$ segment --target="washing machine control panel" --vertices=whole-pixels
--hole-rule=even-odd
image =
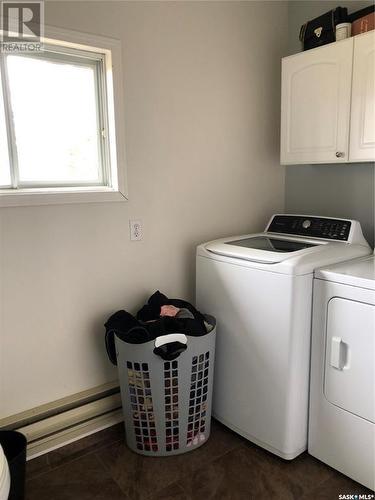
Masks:
[[[342,241],[348,241],[351,227],[351,221],[349,220],[325,218],[323,217],[316,217],[293,215],[275,215],[272,220],[267,229],[267,232],[279,233],[318,238]]]

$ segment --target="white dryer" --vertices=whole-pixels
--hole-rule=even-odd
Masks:
[[[199,308],[217,317],[217,343],[215,367],[213,413],[218,420],[253,442],[286,459],[292,459],[305,450],[307,445],[309,374],[313,272],[315,268],[369,254],[371,250],[363,237],[359,222],[355,221],[320,217],[292,215],[274,215],[263,233],[253,234],[221,239],[200,245],[197,249],[197,281],[196,300]]]
[[[312,455],[371,489],[375,490],[375,255],[367,258],[341,264],[316,271],[314,284],[310,408],[308,451]]]

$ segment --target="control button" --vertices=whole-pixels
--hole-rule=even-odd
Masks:
[[[304,229],[308,229],[311,225],[311,221],[309,220],[304,220],[303,224],[302,222],[302,226]]]

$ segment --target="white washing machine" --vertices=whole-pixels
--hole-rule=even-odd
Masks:
[[[196,299],[198,308],[217,317],[217,343],[215,368],[213,414],[220,421],[249,440],[286,459],[293,459],[307,448],[309,372],[313,272],[315,268],[369,254],[371,250],[363,237],[359,222],[354,221],[311,216],[287,215],[274,215],[263,233],[226,238],[200,245],[197,249],[197,288]]]
[[[312,455],[371,489],[375,490],[375,255],[367,258],[341,264],[316,271],[314,283],[310,407],[308,451]]]

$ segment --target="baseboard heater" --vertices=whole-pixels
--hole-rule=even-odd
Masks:
[[[64,398],[0,420],[0,428],[20,431],[26,436],[28,441],[27,456],[28,460],[36,457],[106,428],[122,421],[121,399],[117,380],[116,381]]]

